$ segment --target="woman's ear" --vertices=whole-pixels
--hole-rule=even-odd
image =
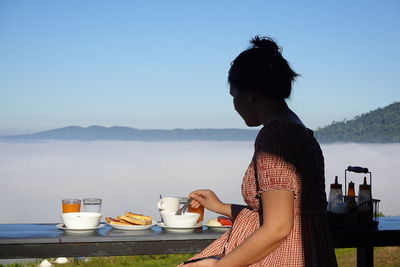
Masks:
[[[248,102],[252,103],[252,101],[253,103],[255,99],[255,95],[254,90],[250,89],[248,90],[247,91],[246,98]]]

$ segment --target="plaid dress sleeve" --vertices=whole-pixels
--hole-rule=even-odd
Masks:
[[[295,167],[278,156],[270,153],[255,153],[255,159],[251,163],[245,174],[242,185],[242,195],[249,208],[256,211],[259,209],[259,198],[256,196],[267,191],[284,190],[293,192],[295,200],[301,197],[301,178]],[[257,171],[259,186],[259,191],[257,192],[256,186],[255,171],[257,168]],[[254,168],[255,161],[258,167]]]
[[[298,179],[298,174],[295,167],[278,156],[268,153],[259,153],[256,155],[257,173],[259,181],[259,190],[258,194],[267,191],[284,190],[293,192],[296,197],[298,196],[299,185],[300,179]]]

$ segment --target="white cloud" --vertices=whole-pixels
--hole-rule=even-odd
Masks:
[[[211,188],[226,202],[242,203],[240,188],[242,176],[251,159],[253,151],[253,142],[70,142],[50,142],[46,143],[17,144],[13,143],[0,143],[0,178],[2,182],[0,198],[0,223],[21,222],[60,222],[61,199],[71,197],[101,197],[103,201],[103,215],[114,216],[127,211],[141,212],[154,216],[158,219],[156,204],[159,194],[166,196],[184,196],[194,189]],[[322,146],[326,162],[326,180],[327,188],[337,174],[343,183],[344,169],[349,165],[358,165],[370,168],[373,175],[373,196],[382,200],[381,209],[385,214],[399,215],[400,211],[396,206],[397,189],[399,184],[396,166],[400,161],[400,144],[385,145],[336,144]],[[362,182],[361,177],[352,179],[356,182]]]

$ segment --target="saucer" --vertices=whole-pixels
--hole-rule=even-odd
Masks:
[[[191,232],[198,228],[202,227],[202,225],[201,223],[197,223],[195,226],[179,227],[166,226],[163,222],[159,222],[158,224],[157,222],[157,226],[161,227],[169,231],[173,232],[177,232],[181,233],[186,232]]]
[[[109,224],[107,224],[113,228],[120,230],[145,230],[151,228],[154,224],[155,226],[155,221],[153,221],[152,224],[146,225],[125,225]]]
[[[57,223],[56,227],[61,230],[68,232],[80,233],[84,233],[93,232],[105,226],[106,225],[102,223],[97,226],[97,227],[81,229],[73,229],[65,227],[66,226],[62,223],[58,224]]]
[[[231,228],[231,226],[230,225],[220,226],[214,226],[205,224],[205,226],[206,226],[211,230],[225,231]]]

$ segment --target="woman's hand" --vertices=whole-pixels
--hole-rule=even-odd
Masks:
[[[218,260],[214,259],[204,259],[199,261],[183,265],[186,267],[186,266],[191,267],[216,267],[218,262]]]
[[[223,203],[216,195],[212,190],[206,189],[204,190],[196,190],[189,194],[189,197],[193,199],[193,200],[190,205],[195,208],[197,208],[201,205],[202,205],[207,209],[211,211],[231,217],[230,205],[228,204]]]

